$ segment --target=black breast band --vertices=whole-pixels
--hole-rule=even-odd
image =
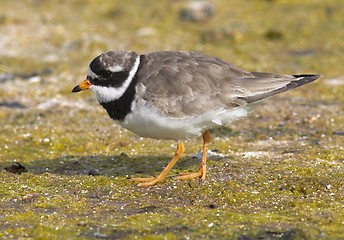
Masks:
[[[136,72],[130,84],[127,89],[122,96],[118,99],[108,102],[102,102],[100,103],[107,111],[110,117],[115,120],[122,121],[124,120],[127,115],[131,112],[131,107],[133,100],[134,102],[136,92],[135,88],[138,81],[138,72],[139,72],[142,65],[144,59],[144,55],[140,55],[140,63]]]

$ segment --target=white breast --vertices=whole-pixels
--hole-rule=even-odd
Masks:
[[[132,112],[125,117],[124,121],[120,122],[121,126],[135,133],[140,136],[158,139],[162,139],[181,140],[189,137],[202,135],[205,130],[221,126],[229,123],[241,118],[246,117],[250,110],[248,106],[242,107],[238,107],[231,110],[228,110],[221,108],[210,111],[198,116],[183,118],[170,118],[162,116],[158,111],[151,106],[144,100],[140,99],[133,102],[132,107]]]

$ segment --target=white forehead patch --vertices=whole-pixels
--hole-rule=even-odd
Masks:
[[[99,78],[91,69],[89,66],[88,71],[87,77],[88,76],[92,79]]]
[[[127,79],[124,81],[122,86],[115,88],[116,87],[98,86],[94,85],[90,86],[90,88],[94,93],[98,101],[104,103],[116,100],[120,98],[125,92],[129,86],[133,79],[138,69],[140,63],[140,59],[139,55],[136,59],[134,64],[128,75]],[[89,74],[93,74],[96,76],[89,68]],[[88,76],[92,77],[92,75]]]

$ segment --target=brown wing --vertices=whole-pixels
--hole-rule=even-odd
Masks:
[[[312,80],[310,80],[302,75],[300,77],[289,75],[279,75],[267,73],[252,73],[236,67],[219,59],[196,52],[155,52],[144,55],[143,60],[144,61],[138,75],[141,83],[146,86],[146,90],[141,97],[148,102],[156,107],[165,115],[171,117],[180,118],[197,115],[220,108],[230,109],[248,104],[287,90],[317,79],[319,76]],[[309,80],[300,81],[305,78]]]

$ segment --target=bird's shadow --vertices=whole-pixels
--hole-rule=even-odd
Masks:
[[[60,175],[97,175],[113,177],[120,176],[125,177],[152,176],[156,176],[162,171],[172,158],[172,156],[166,155],[129,156],[122,152],[120,155],[104,156],[106,155],[89,155],[87,156],[71,155],[62,156],[54,158],[32,159],[34,160],[24,163],[20,162],[0,162],[0,170],[5,170],[13,173],[20,174],[24,172],[29,172],[35,174],[39,174],[50,173]],[[176,164],[173,168],[173,172],[176,174],[187,171],[195,171],[199,166],[199,160],[191,155],[184,155]],[[232,131],[232,129],[228,127],[222,127],[211,131],[211,133],[217,136],[235,136],[239,135],[239,131]]]
[[[96,156],[64,156],[52,159],[44,159],[34,160],[28,163],[22,164],[29,173],[38,174],[50,173],[60,175],[97,175],[113,177],[120,176],[124,177],[151,176],[155,176],[159,174],[171,159],[169,156],[134,156],[132,157],[122,153],[123,154],[112,156],[104,156],[100,155]],[[178,172],[184,171],[187,169],[196,169],[200,161],[192,157],[186,156],[181,158],[174,168]],[[0,163],[0,168],[3,169],[11,167],[12,163]],[[17,165],[13,165],[14,168]]]

